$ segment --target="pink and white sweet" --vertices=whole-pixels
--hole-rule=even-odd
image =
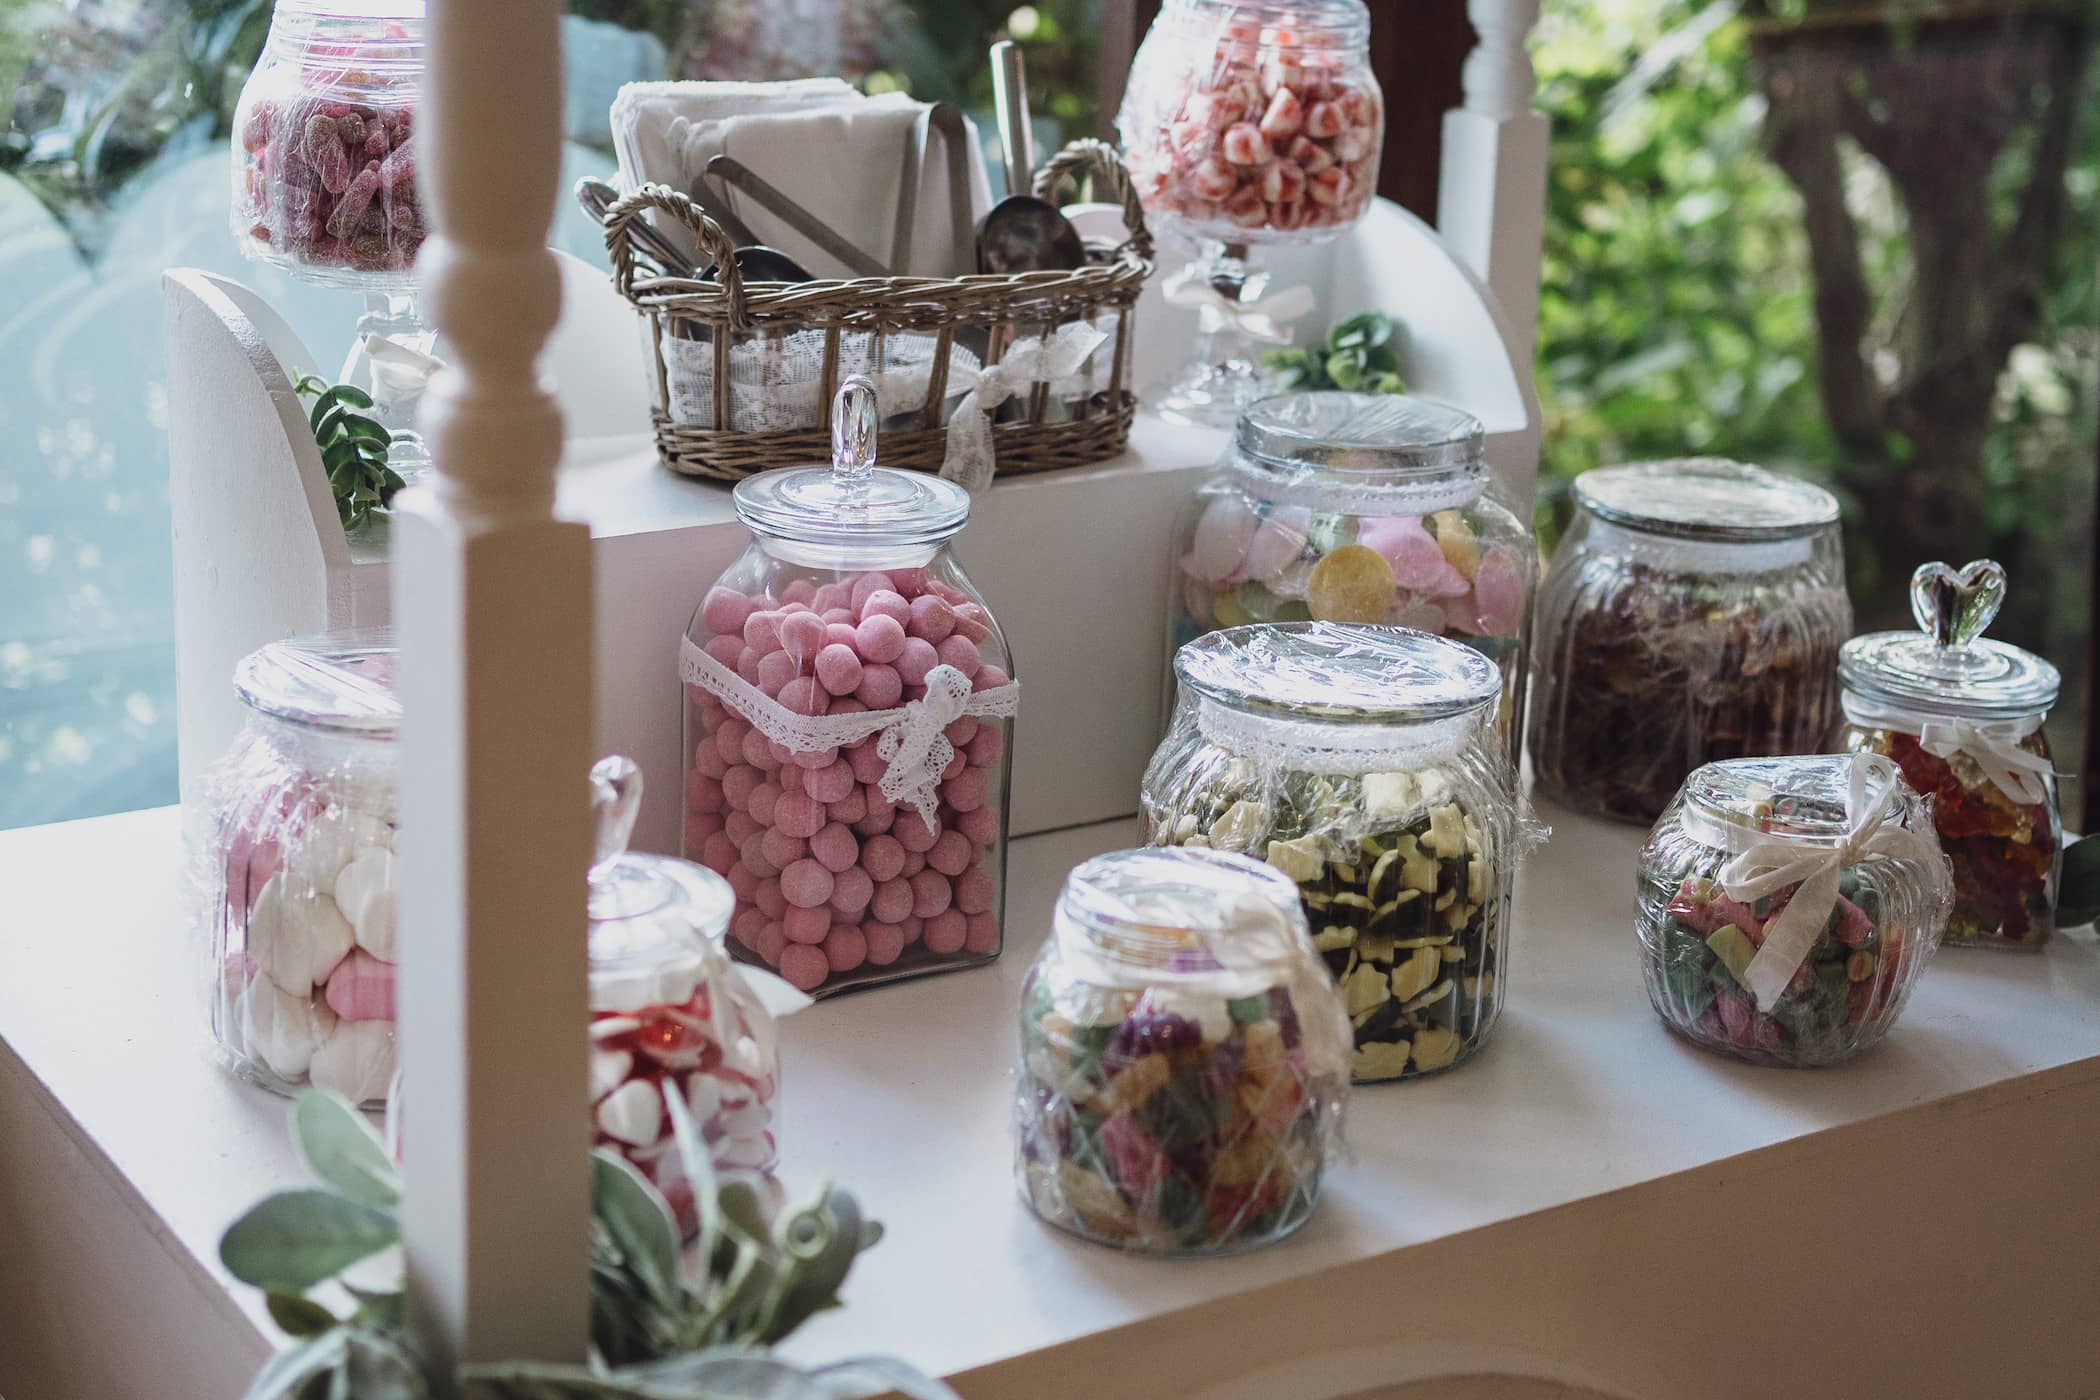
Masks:
[[[770,738],[704,686],[688,684],[693,750],[685,798],[685,854],[727,877],[737,896],[731,952],[777,970],[793,986],[809,993],[994,956],[1000,948],[1001,814],[1008,727],[1003,719],[962,713],[939,733],[953,753],[932,779],[931,823],[915,805],[884,795],[887,732],[800,752]],[[708,593],[697,617],[706,655],[795,716],[838,716],[897,710],[925,699],[937,668],[953,668],[976,694],[1010,684],[997,634],[981,602],[922,568],[857,573],[824,583],[798,577],[753,594],[722,584]]]

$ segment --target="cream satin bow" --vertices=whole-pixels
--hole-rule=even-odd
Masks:
[[[2014,720],[1986,721],[1947,715],[1930,715],[1873,702],[1848,694],[1842,701],[1847,718],[1860,727],[1915,734],[1922,749],[1945,760],[1965,753],[2009,800],[2024,806],[2047,802],[2052,765],[2047,758],[2019,747],[2021,742],[2042,727],[2042,716]]]
[[[364,347],[371,372],[374,399],[377,404],[412,406],[418,401],[436,372],[443,367],[443,361],[413,349],[383,335],[374,333],[365,336]]]
[[[1108,336],[1086,321],[1068,322],[1047,339],[1032,337],[1015,340],[999,363],[985,367],[950,418],[942,474],[974,494],[992,483],[995,462],[991,414],[1014,395],[1038,382],[1055,383],[1075,375]]]
[[[903,722],[883,731],[877,742],[877,755],[888,763],[879,784],[883,796],[893,803],[908,803],[918,811],[929,829],[936,829],[938,780],[954,757],[954,750],[943,730],[963,715],[972,690],[971,680],[958,669],[942,663],[926,674],[926,695],[905,705]]]
[[[1942,859],[1936,837],[1883,823],[1890,810],[1891,787],[1886,784],[1869,794],[1869,775],[1879,766],[1896,782],[1893,767],[1861,755],[1850,766],[1846,805],[1846,829],[1834,843],[1772,832],[1754,832],[1716,824],[1714,830],[1693,832],[1695,836],[1738,853],[1718,873],[1716,881],[1729,896],[1746,904],[1790,886],[1799,886],[1778,917],[1766,927],[1763,942],[1747,966],[1742,980],[1762,1011],[1770,1012],[1827,924],[1838,898],[1843,869],[1873,859],[1904,858],[1932,861]]]
[[[1188,267],[1170,277],[1163,286],[1163,295],[1168,304],[1201,311],[1205,331],[1231,329],[1256,341],[1276,345],[1288,345],[1293,339],[1287,324],[1311,312],[1317,303],[1310,287],[1298,286],[1248,301],[1236,300],[1219,291],[1196,267]]]

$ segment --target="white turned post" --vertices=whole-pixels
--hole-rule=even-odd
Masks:
[[[584,1358],[587,1314],[587,1183],[585,873],[589,860],[586,775],[591,757],[591,576],[587,527],[554,519],[554,477],[562,419],[535,366],[559,311],[558,268],[546,245],[558,179],[561,103],[558,0],[429,0],[429,75],[417,135],[424,197],[436,231],[419,256],[420,277],[450,362],[425,397],[423,420],[438,476],[404,497],[397,515],[392,598],[401,653],[401,1040],[404,1071],[404,1222],[412,1327],[435,1361]]]

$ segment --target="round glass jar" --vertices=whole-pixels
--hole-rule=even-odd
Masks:
[[[1978,561],[1957,572],[1940,562],[1921,566],[1913,576],[1911,603],[1921,631],[1872,633],[1846,642],[1838,658],[1844,715],[1836,747],[1887,755],[1913,788],[1933,798],[1932,817],[1953,871],[1954,896],[1945,937],[1950,944],[2039,949],[2053,933],[2063,840],[2056,776],[2043,726],[2060,690],[2061,676],[2052,664],[2020,648],[1980,637],[1998,612],[2005,590],[2005,572],[1993,561]]]
[[[1539,790],[1573,809],[1622,820],[1652,823],[1690,770],[1719,759],[1815,752],[1823,747],[1837,714],[1836,650],[1852,629],[1835,498],[1818,487],[1744,464],[1712,458],[1593,469],[1574,481],[1575,519],[1549,565],[1536,610],[1529,749]]]
[[[1303,1225],[1317,1204],[1328,1149],[1340,1129],[1348,1093],[1350,1033],[1307,932],[1294,884],[1263,865],[1233,854],[1199,850],[1135,850],[1097,856],[1068,875],[1047,941],[1022,986],[1016,1106],[1016,1176],[1023,1201],[1052,1225],[1117,1248],[1164,1255],[1220,1255],[1270,1244]]]
[[[194,871],[208,947],[211,1033],[227,1065],[243,1076],[284,1094],[310,1082],[359,1103],[383,1103],[394,1068],[396,928],[394,914],[395,746],[400,706],[393,692],[394,651],[383,634],[366,633],[271,643],[242,660],[233,678],[248,717],[231,750],[201,776],[195,810]]]
[[[684,851],[728,879],[739,900],[731,928],[733,956],[773,968],[799,989],[820,996],[850,987],[988,962],[1001,950],[1009,737],[1019,693],[1000,627],[948,547],[968,521],[969,497],[954,483],[922,473],[876,468],[874,388],[856,377],[834,404],[835,466],[762,472],[737,484],[733,502],[754,540],[702,599],[680,651],[687,704]]]
[[[412,142],[424,62],[424,0],[279,0],[260,60],[242,89],[234,119],[232,228],[246,255],[290,269],[307,282],[369,289],[393,284],[407,291],[416,254],[428,231],[415,187],[416,155]]]
[[[682,1102],[714,1168],[734,1172],[769,1172],[778,1160],[775,1103],[779,1082],[776,1024],[761,993],[732,963],[722,948],[736,899],[723,877],[687,862],[625,851],[641,798],[641,772],[628,758],[609,758],[592,769],[598,855],[589,878],[590,1087],[595,1145],[618,1150],[662,1192],[688,1233],[696,1227],[693,1190],[679,1150],[669,1098]],[[775,982],[774,999],[792,1005],[805,999]]]
[[[1429,399],[1304,391],[1263,400],[1240,418],[1233,445],[1216,473],[1201,485],[1176,534],[1170,605],[1170,649],[1220,627],[1311,620],[1404,626],[1465,641],[1498,664],[1504,682],[1498,721],[1513,756],[1522,730],[1522,698],[1527,672],[1524,650],[1537,557],[1532,532],[1503,499],[1483,459],[1484,428],[1475,417]]]
[[[1919,973],[1941,940],[1950,903],[1951,875],[1932,828],[1931,802],[1908,789],[1892,762],[1875,755],[1734,759],[1705,765],[1692,773],[1655,826],[1638,859],[1636,926],[1650,1001],[1669,1028],[1704,1048],[1747,1060],[1795,1068],[1837,1064],[1878,1042],[1894,1024]]]
[[[1143,838],[1151,844],[1218,848],[1261,859],[1295,883],[1316,944],[1337,981],[1354,1031],[1354,1080],[1364,1082],[1415,1077],[1454,1066],[1478,1050],[1498,1017],[1517,837],[1513,768],[1492,724],[1501,683],[1494,664],[1465,645],[1405,629],[1304,622],[1228,629],[1187,644],[1176,657],[1180,694],[1172,730],[1152,758],[1144,779],[1141,816]]]

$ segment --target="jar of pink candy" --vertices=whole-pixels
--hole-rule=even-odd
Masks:
[[[393,691],[394,654],[389,639],[370,632],[274,643],[246,657],[235,670],[235,686],[250,715],[232,750],[200,780],[192,852],[200,922],[208,939],[211,1031],[226,1063],[237,1073],[284,1093],[310,1082],[359,1103],[384,1100],[394,1068],[395,972],[395,733],[401,710]]]
[[[686,709],[685,852],[727,878],[738,897],[730,950],[813,994],[988,962],[1001,950],[1008,742],[1020,692],[999,625],[947,547],[968,522],[969,496],[949,480],[874,466],[876,402],[872,383],[858,376],[843,385],[833,406],[833,466],[761,472],[738,483],[733,501],[754,542],[703,598],[680,650]]]
[[[1512,754],[1522,730],[1522,700],[1528,672],[1524,652],[1537,557],[1532,533],[1505,500],[1483,458],[1484,427],[1474,416],[1427,398],[1299,391],[1264,400],[1242,415],[1230,450],[1183,517],[1174,542],[1175,582],[1170,594],[1168,700],[1172,702],[1172,655],[1185,643],[1214,630],[1256,623],[1316,621],[1398,625],[1460,640],[1494,660],[1501,670],[1500,730]]]
[[[1383,98],[1368,61],[1370,14],[1361,0],[1167,0],[1135,59],[1118,122],[1127,165],[1152,225],[1200,242],[1200,258],[1166,284],[1169,301],[1199,310],[1202,338],[1192,364],[1153,403],[1171,418],[1222,427],[1274,385],[1254,355],[1255,342],[1284,343],[1290,336],[1278,326],[1310,302],[1302,289],[1264,303],[1267,277],[1255,267],[1254,250],[1261,245],[1315,243],[1349,228],[1364,214],[1376,190],[1384,123]]]

